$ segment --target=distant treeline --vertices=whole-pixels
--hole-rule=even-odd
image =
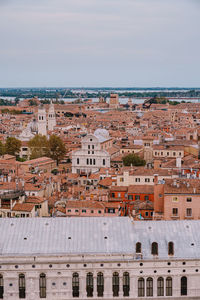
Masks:
[[[16,101],[20,98],[30,98],[37,97],[45,100],[44,102],[48,103],[49,99],[53,99],[72,98],[76,99],[79,98],[88,98],[105,97],[109,97],[110,93],[114,91],[118,93],[120,97],[133,97],[137,98],[156,97],[188,97],[192,98],[193,97],[197,98],[200,97],[200,89],[168,89],[164,88],[158,89],[152,88],[142,89],[120,88],[116,89],[108,88],[96,88],[81,89],[84,93],[80,92],[80,90],[73,89],[55,88],[56,89],[51,88],[47,89],[43,88],[25,89],[24,88],[18,89],[5,89],[1,88],[0,91],[0,97],[15,97]],[[1,105],[7,105],[5,104],[0,104]],[[140,91],[143,90],[143,92]]]
[[[1,99],[0,97],[0,106],[13,106],[16,104],[8,100],[4,99]]]

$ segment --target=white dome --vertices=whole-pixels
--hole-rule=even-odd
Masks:
[[[102,129],[98,128],[100,129],[95,130],[94,135],[97,136],[101,136],[105,138],[109,138],[109,133],[106,129]]]

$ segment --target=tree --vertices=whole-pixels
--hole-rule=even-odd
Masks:
[[[0,140],[0,156],[4,154],[5,153],[5,149],[4,145]]]
[[[51,172],[52,174],[57,175],[59,171],[57,170],[59,169],[53,169]]]
[[[123,162],[124,166],[132,166],[130,165],[137,166],[144,166],[146,165],[146,161],[138,156],[134,154],[128,154],[127,156],[123,157]]]
[[[6,139],[5,148],[5,153],[8,154],[16,156],[19,154],[21,146],[21,141],[13,137],[9,137]]]
[[[47,136],[37,135],[35,137],[30,140],[28,144],[30,148],[31,152],[31,154],[30,158],[33,159],[45,156],[48,156],[49,150],[49,146],[48,141],[46,137]]]
[[[37,106],[38,105],[36,100],[32,99],[31,99],[28,101],[30,106]]]
[[[60,137],[59,137],[55,135],[51,135],[49,141],[49,157],[53,158],[52,159],[57,161],[57,164],[63,159],[66,153],[66,149],[64,144]]]
[[[16,105],[19,103],[20,99],[19,97],[15,97],[14,104],[15,102],[15,106]]]

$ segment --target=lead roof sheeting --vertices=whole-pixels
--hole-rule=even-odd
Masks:
[[[142,221],[132,222],[128,217],[86,217],[82,218],[78,217],[73,218],[49,218],[5,219],[0,219],[0,256],[7,256],[37,255],[94,254],[130,254],[135,252],[135,244],[141,241],[142,249],[143,259],[152,259],[151,250],[151,242],[158,242],[159,259],[168,259],[168,242],[174,242],[174,258],[187,258],[191,259],[200,258],[200,221]]]

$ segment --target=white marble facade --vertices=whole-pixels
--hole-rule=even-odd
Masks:
[[[105,150],[103,150],[101,144],[111,140],[110,139],[109,135],[106,130],[99,130],[99,129],[94,132],[94,134],[87,134],[82,140],[82,148],[79,150],[73,151],[72,156],[72,173],[84,173],[86,174],[98,172],[99,169],[103,167],[104,168],[109,168],[110,166],[110,154]]]
[[[3,299],[20,299],[19,294],[19,275],[23,273],[25,280],[25,287],[24,291],[26,300],[34,300],[44,298],[48,300],[87,299],[91,298],[94,299],[162,299],[200,299],[200,287],[199,289],[200,274],[196,271],[200,269],[200,261],[178,260],[174,262],[170,259],[166,261],[155,260],[143,262],[143,267],[140,260],[135,260],[131,257],[120,255],[122,256],[105,256],[95,255],[91,256],[87,255],[79,256],[42,256],[38,255],[33,257],[5,257],[1,262],[1,269],[0,274],[3,278],[3,286],[4,288]],[[181,278],[187,277],[187,295],[181,296]],[[138,283],[142,278],[144,281],[144,297],[138,297],[139,290]],[[97,278],[101,272],[103,276],[103,288],[97,287]],[[116,273],[119,277],[119,288],[117,285],[113,286],[113,277]],[[151,289],[147,285],[147,279],[152,278],[152,297],[146,294],[151,293]],[[45,283],[42,288],[40,285],[40,275],[45,274]],[[124,273],[129,274],[129,284],[125,286]],[[170,277],[172,284],[172,289],[167,289],[167,281]],[[87,285],[87,274],[92,275],[89,287]],[[163,278],[163,290],[158,283],[158,278]],[[74,286],[73,278],[74,274],[78,274],[76,286]],[[98,296],[98,291],[102,292],[101,296]],[[166,295],[171,290],[171,296]],[[124,290],[128,293],[124,296]],[[163,292],[162,296],[157,295]],[[115,289],[116,296],[113,295]]]
[[[99,217],[95,218],[66,218],[8,219],[0,220],[1,247],[0,258],[0,299],[14,300],[24,298],[31,300],[43,299],[52,300],[85,299],[129,299],[133,300],[140,299],[173,299],[200,299],[200,256],[199,252],[200,230],[200,221],[159,221],[155,222],[149,221],[133,222],[128,218],[117,217],[113,218]],[[157,244],[156,249],[152,248],[153,244]],[[170,242],[173,247],[169,246]]]

